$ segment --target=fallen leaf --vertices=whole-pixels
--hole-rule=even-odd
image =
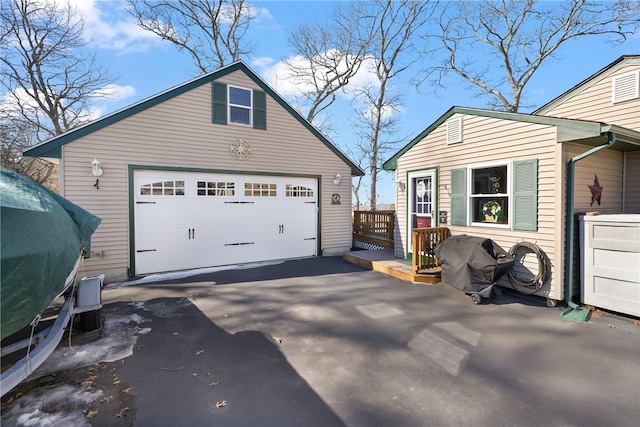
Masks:
[[[123,393],[130,393],[132,391],[132,387],[128,387],[128,388],[122,390]]]
[[[172,333],[173,336],[177,336],[178,334],[178,332],[176,332]]]
[[[227,406],[227,402],[228,401],[224,400],[220,402],[217,402],[216,404],[216,408],[218,408]]]
[[[617,327],[611,324],[609,324],[608,327],[614,329]]]
[[[98,375],[90,375],[87,379],[87,381],[93,382],[94,381],[98,378]]]
[[[117,418],[121,418],[125,417],[130,409],[129,407],[124,407],[126,408],[122,408],[116,415]]]
[[[111,384],[116,385],[117,385],[121,382],[120,380],[116,380]]]
[[[195,355],[197,355],[197,356],[205,352],[205,350],[203,349],[201,350],[196,351]]]
[[[85,415],[86,418],[90,419],[99,413],[100,412],[96,409],[90,409]]]
[[[275,336],[273,338],[275,342],[280,343],[282,343],[283,339],[282,341],[282,338]]]
[[[111,395],[106,397],[105,397],[102,399],[101,399],[100,403],[106,403],[110,402],[113,398],[113,396]]]
[[[140,352],[141,351],[143,347],[142,345],[138,345],[137,350],[137,352]]]
[[[216,381],[209,383],[209,387],[217,387],[220,383],[220,381]]]
[[[194,376],[192,377],[198,377],[198,373],[193,372],[195,373],[191,374]]]
[[[205,375],[206,377],[207,375],[207,377],[211,375],[208,371]]]

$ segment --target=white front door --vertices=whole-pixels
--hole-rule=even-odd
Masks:
[[[293,258],[317,255],[317,180],[312,178],[192,173],[165,171],[136,171],[135,176],[135,273],[141,274],[260,261]]]
[[[409,190],[408,210],[409,212],[409,229],[420,228],[427,228],[436,226],[435,216],[436,206],[435,190],[434,186],[435,182],[435,171],[425,171],[413,172],[408,174]],[[408,247],[412,248],[411,239],[411,232],[409,232],[408,241]]]

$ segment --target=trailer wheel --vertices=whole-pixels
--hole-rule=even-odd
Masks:
[[[101,309],[96,309],[96,310],[85,312],[79,314],[78,324],[78,328],[83,331],[88,332],[96,330],[101,328]]]
[[[470,295],[472,302],[477,305],[477,304],[481,303],[482,299],[482,298],[479,294],[475,293]]]

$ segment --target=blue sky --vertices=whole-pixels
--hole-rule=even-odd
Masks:
[[[123,10],[120,0],[74,0],[86,21],[87,36],[101,63],[117,76],[118,98],[98,103],[94,110],[94,117],[114,111],[189,80],[198,75],[189,56],[178,52],[170,43],[161,41],[151,34],[139,29]],[[545,63],[525,89],[526,104],[538,107],[554,98],[624,54],[636,54],[640,52],[640,37],[636,36],[623,44],[616,46],[608,44],[601,38],[586,38],[572,42],[557,52],[558,59]],[[328,1],[268,1],[258,0],[252,2],[259,11],[259,18],[255,23],[250,37],[257,46],[255,57],[245,61],[251,68],[286,98],[286,89],[278,87],[270,78],[280,60],[293,54],[287,43],[287,32],[301,24],[320,20],[331,12],[332,3]],[[398,149],[428,126],[453,105],[485,108],[488,100],[471,96],[471,92],[461,80],[451,79],[450,85],[436,96],[427,87],[419,91],[407,83],[404,100],[404,108],[400,119],[404,141],[398,145]],[[343,99],[330,117],[335,133],[329,136],[340,146],[354,136],[349,131],[352,127],[347,117],[352,115],[353,108],[347,99]],[[379,186],[378,203],[394,203],[393,175],[383,172]],[[533,111],[529,108],[520,112]]]

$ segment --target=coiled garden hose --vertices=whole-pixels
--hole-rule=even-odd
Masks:
[[[530,278],[526,278],[518,277],[514,269],[509,270],[508,277],[511,283],[526,288],[536,287],[532,293],[537,292],[549,279],[551,272],[551,264],[549,259],[542,249],[533,243],[523,241],[515,244],[509,251],[509,255],[514,258],[519,251],[524,250],[528,253],[532,253],[536,255],[538,263],[538,273]],[[514,289],[518,290],[515,286]]]

